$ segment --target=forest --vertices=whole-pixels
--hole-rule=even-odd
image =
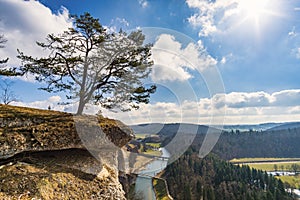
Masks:
[[[295,158],[300,157],[300,147],[299,143],[300,139],[300,128],[293,127],[295,128],[289,128],[278,130],[252,131],[254,130],[245,131],[241,131],[237,130],[233,131],[222,131],[219,139],[212,151],[223,159],[228,160],[235,158],[241,158],[248,157],[252,158],[259,157],[268,157]],[[162,146],[166,146],[173,138],[177,133],[180,127],[180,124],[167,124],[160,130],[158,134],[162,140]],[[193,143],[194,148],[199,149],[202,144],[208,130],[209,126],[198,125],[200,126],[190,128],[198,131],[194,133],[185,132],[184,134],[196,134],[194,138]],[[219,131],[217,129],[211,128],[211,130]],[[197,125],[191,125],[187,125],[187,127]]]
[[[252,169],[247,166],[237,166],[221,159],[212,153],[203,159],[198,158],[197,149],[191,148],[176,161],[167,167],[162,175],[167,181],[169,190],[171,195],[174,199],[184,199],[223,200],[268,200],[272,199],[277,200],[290,200],[295,199],[292,194],[285,191],[285,186],[281,180],[275,178],[260,170]]]

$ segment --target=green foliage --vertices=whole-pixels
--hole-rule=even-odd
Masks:
[[[283,183],[289,185],[289,187],[296,188],[300,189],[300,176],[299,174],[295,176],[280,176],[276,177],[276,178],[280,179]]]
[[[169,198],[165,182],[163,179],[157,178],[153,178],[153,182],[152,180],[154,190],[156,195],[156,199],[161,200],[170,200],[170,198]]]
[[[299,143],[300,139],[300,128],[292,128],[292,129],[256,132],[243,132],[237,133],[223,132],[220,137],[217,143],[213,148],[213,152],[219,156],[223,159],[228,160],[235,158],[290,158],[300,158],[300,147]],[[202,144],[205,137],[206,129],[197,132],[196,138],[194,139],[193,146],[194,148],[199,149]],[[170,134],[160,136],[166,138],[162,143],[163,146],[167,144],[172,138],[176,134],[172,134],[168,133]],[[175,129],[174,133],[177,133]]]
[[[109,109],[117,108],[124,111],[138,108],[138,103],[149,103],[150,94],[155,92],[156,86],[145,87],[142,80],[148,77],[153,63],[150,59],[149,61],[151,45],[143,45],[145,38],[141,31],[131,32],[128,36],[125,32],[111,33],[103,28],[98,19],[94,18],[88,13],[78,16],[72,16],[74,20],[74,27],[70,28],[59,35],[49,34],[45,43],[37,42],[37,45],[48,52],[49,56],[37,58],[33,56],[29,56],[18,50],[19,53],[18,58],[22,60],[22,65],[18,70],[19,75],[28,74],[34,74],[37,81],[46,83],[45,87],[39,88],[48,92],[69,92],[68,99],[79,99],[79,105],[77,113],[82,114],[85,105],[91,101]]]
[[[253,169],[247,166],[236,166],[228,162],[222,160],[213,155],[209,155],[203,159],[198,158],[198,152],[194,151],[191,153],[185,154],[176,161],[168,166],[164,172],[163,177],[166,178],[171,196],[177,199],[201,199],[205,200],[222,199],[226,200],[255,199],[277,199],[286,200],[293,199],[292,195],[285,192],[283,183],[279,180],[271,176],[268,176],[264,171]]]
[[[265,158],[263,157],[272,158],[300,158],[300,147],[299,143],[300,139],[300,128],[294,128],[278,130],[272,130],[257,132],[259,131],[247,132],[223,132],[213,150],[213,152],[219,156],[223,159],[228,160],[235,158]],[[172,139],[176,134],[179,129],[180,124],[167,124],[162,128],[158,134],[160,137],[164,139],[162,142],[162,146],[166,146]],[[203,142],[208,129],[208,127],[200,125],[196,127],[198,128],[197,134],[193,142],[193,148],[199,149]],[[197,125],[191,125],[192,127]],[[185,134],[189,134],[188,132]]]

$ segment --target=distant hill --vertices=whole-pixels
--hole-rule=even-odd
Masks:
[[[282,130],[286,130],[290,129],[299,128],[300,126],[300,122],[290,122],[286,123],[280,124],[269,129],[268,129],[269,131]]]
[[[261,125],[259,126],[265,128],[277,125],[277,130],[273,129],[269,130],[254,130],[248,127],[249,131],[223,131],[218,141],[213,150],[213,152],[220,156],[222,158],[228,160],[235,158],[248,157],[284,157],[288,158],[295,157],[300,157],[300,148],[299,144],[300,140],[300,128],[290,128],[295,126],[300,124],[300,123],[284,123],[280,124],[272,123]],[[174,143],[175,134],[180,135],[176,141],[182,145],[180,146],[185,146],[191,143],[190,141],[193,140],[193,146],[197,149],[199,149],[203,143],[206,134],[209,127],[204,125],[184,124],[180,124],[176,123],[172,124],[144,124],[131,126],[135,133],[154,134],[158,134],[160,137],[162,142],[162,146],[168,145],[171,141]],[[217,130],[219,129],[212,128],[212,130]],[[190,134],[197,134],[194,136]],[[178,133],[184,133],[182,134],[177,134]]]
[[[153,123],[149,124],[145,124],[133,125],[129,127],[136,133],[143,134],[156,134],[164,136],[176,134],[178,132],[183,132],[189,134],[205,134],[209,127],[210,126],[192,124],[182,123],[174,123],[166,124],[156,123]],[[211,127],[210,128],[213,130],[217,130],[217,128]]]
[[[283,125],[285,123],[264,123],[260,124],[252,124],[236,125],[225,125],[223,126],[223,130],[228,131],[232,131],[230,130],[237,131],[235,130],[243,131],[247,131],[251,130],[256,131],[264,131],[272,128],[275,127]]]
[[[202,132],[207,130],[208,126],[204,125],[200,125],[183,123],[179,124],[180,123],[172,123],[168,124],[156,123],[150,123],[148,124],[142,124],[134,125],[130,126],[133,130],[135,133],[146,134],[156,134],[161,133],[167,131],[173,132],[178,129],[179,125],[181,125],[181,128],[187,129],[187,131],[198,129]],[[222,127],[221,129],[228,132],[233,131],[237,131],[243,132],[251,130],[252,131],[257,131],[276,130],[280,130],[284,129],[300,127],[300,122],[288,122],[284,123],[270,123],[252,124],[222,125],[224,126],[219,125],[215,126],[209,126],[212,127],[218,128]],[[207,129],[205,130],[202,129]]]

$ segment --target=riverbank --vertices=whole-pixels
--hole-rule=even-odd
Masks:
[[[143,196],[145,200],[154,200],[157,198],[156,197],[152,182],[152,178],[154,177],[160,172],[165,169],[166,165],[167,167],[168,160],[166,160],[154,159],[153,161],[148,164],[147,163],[146,169],[141,171],[138,176],[136,182],[136,187],[135,189],[136,193],[142,193]],[[165,149],[164,148],[160,148],[163,157],[170,157],[170,156],[169,152]]]

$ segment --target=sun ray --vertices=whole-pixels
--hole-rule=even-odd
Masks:
[[[280,0],[237,0],[237,5],[234,11],[236,13],[236,17],[229,30],[233,30],[239,27],[244,26],[248,29],[253,30],[258,38],[261,33],[263,29],[270,25],[274,19],[274,16],[279,17],[283,17],[282,13],[279,12],[279,7]]]

